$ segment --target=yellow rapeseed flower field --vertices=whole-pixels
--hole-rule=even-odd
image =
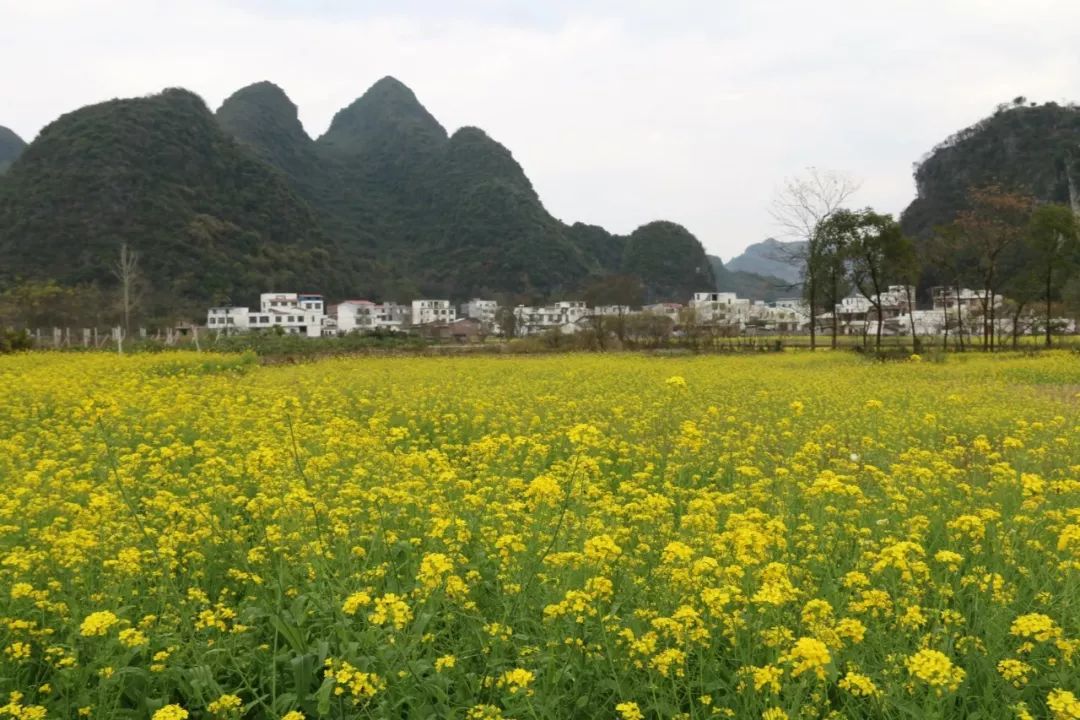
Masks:
[[[83,717],[104,720],[384,718],[1080,718],[1080,358],[1072,354],[949,357],[948,361],[877,364],[843,353],[733,357],[564,356],[537,358],[378,358],[264,367],[237,355],[32,354],[0,358],[0,720]]]

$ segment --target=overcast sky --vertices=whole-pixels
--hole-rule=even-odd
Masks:
[[[281,85],[300,109],[301,121],[313,138],[325,131],[333,114],[385,74],[405,82],[448,130],[476,124],[513,151],[552,214],[568,222],[584,220],[623,234],[652,219],[670,219],[688,226],[711,252],[729,258],[751,243],[778,232],[768,213],[769,200],[782,180],[810,165],[847,172],[864,183],[856,203],[898,214],[914,195],[910,166],[937,142],[1019,94],[1040,101],[1080,101],[1080,3],[1075,0],[912,0],[892,2],[621,0],[466,1],[224,0],[0,0],[0,121],[29,141],[48,121],[81,105],[181,86],[201,94],[213,110],[235,89],[264,78]]]

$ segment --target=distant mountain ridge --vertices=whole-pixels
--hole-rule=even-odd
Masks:
[[[740,255],[733,258],[725,265],[728,270],[746,272],[768,277],[776,277],[789,284],[797,284],[801,281],[802,265],[800,255],[806,245],[805,241],[780,241],[773,238],[768,238],[763,241],[749,245]]]
[[[22,153],[26,147],[26,143],[13,131],[6,127],[0,126],[0,174],[3,174],[10,166]]]
[[[699,241],[682,226],[668,222],[649,223],[627,236],[614,235],[597,226],[564,223],[546,211],[531,182],[510,151],[474,126],[448,133],[403,83],[387,76],[337,113],[324,135],[313,140],[300,124],[297,106],[272,82],[259,82],[236,91],[211,115],[199,97],[185,90],[168,90],[156,96],[106,102],[68,113],[47,127],[0,182],[0,249],[10,261],[0,268],[0,287],[28,280],[56,280],[64,284],[116,285],[111,270],[122,241],[139,251],[155,309],[193,315],[212,302],[252,302],[257,291],[272,287],[322,290],[328,294],[403,300],[424,295],[462,300],[472,296],[498,296],[510,301],[574,296],[599,278],[631,274],[639,278],[649,299],[684,301],[694,291],[716,287],[711,266]]]
[[[708,255],[715,279],[717,290],[723,292],[733,292],[741,298],[771,302],[781,298],[799,297],[801,290],[799,286],[776,276],[769,276],[738,270],[732,270],[718,256]]]

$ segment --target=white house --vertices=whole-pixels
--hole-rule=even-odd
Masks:
[[[750,305],[747,317],[743,322],[743,329],[756,332],[775,333],[795,332],[801,329],[805,321],[799,305],[774,302],[754,301]]]
[[[580,328],[579,321],[591,314],[584,301],[561,301],[552,305],[536,307],[519,305],[514,309],[517,331],[519,335],[527,335],[540,333],[557,328],[564,332],[571,333],[575,332]]]
[[[337,334],[346,334],[354,331],[371,332],[379,330],[387,330],[396,331],[401,329],[403,325],[408,324],[409,307],[390,302],[378,304],[367,300],[346,300],[333,307],[331,314],[336,320]]]
[[[982,313],[985,309],[984,299],[987,295],[984,291],[965,288],[957,288],[939,286],[931,288],[931,294],[933,302],[933,309],[940,312],[948,311],[955,315],[958,306],[961,313],[966,316],[971,313]],[[1000,307],[1003,301],[1003,297],[997,293],[994,297],[994,307]]]
[[[670,319],[674,323],[678,324],[680,320],[680,315],[684,307],[681,303],[663,302],[643,306],[643,312],[648,314],[661,315]]]
[[[631,314],[633,311],[629,305],[602,305],[594,308],[591,314],[601,316],[621,317]]]
[[[732,325],[744,326],[749,317],[751,304],[749,299],[738,298],[736,294],[731,292],[697,292],[690,303],[699,323],[734,326]]]
[[[347,334],[354,331],[365,331],[374,329],[373,322],[375,303],[367,300],[352,299],[343,301],[331,307],[329,314],[336,322],[336,329],[339,334]]]
[[[841,332],[845,334],[876,334],[878,321],[876,304],[862,294],[852,293],[837,304],[834,311],[838,319]],[[907,316],[913,309],[908,298],[915,298],[915,288],[898,285],[891,285],[874,299],[881,305],[882,315],[882,333],[895,334],[901,331],[899,318]]]
[[[497,301],[475,298],[461,305],[461,313],[463,317],[478,320],[485,331],[489,333],[494,333],[498,332],[497,319],[498,306]]]
[[[449,300],[430,299],[412,300],[411,325],[420,325],[432,323],[448,323],[456,320],[456,313]]]
[[[249,325],[249,309],[245,307],[233,306],[211,307],[208,312],[207,323],[207,328],[227,334],[246,331]]]
[[[222,307],[212,308],[208,311],[207,328],[227,333],[234,331],[263,330],[278,328],[287,333],[304,335],[308,337],[319,337],[322,333],[325,318],[323,297],[317,294],[291,293],[263,293],[260,297],[260,310],[255,312],[243,307]]]

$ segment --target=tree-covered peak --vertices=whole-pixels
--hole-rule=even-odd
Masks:
[[[298,109],[281,87],[269,81],[261,81],[242,88],[234,93],[223,102],[217,113],[219,120],[230,131],[242,129],[247,123],[272,123],[280,127],[300,132],[306,136],[299,121]]]
[[[360,98],[336,113],[328,130],[317,142],[324,147],[348,154],[362,153],[379,145],[389,145],[395,148],[436,145],[448,139],[446,130],[424,107],[409,88],[394,78],[387,76],[372,85]]]
[[[947,224],[965,207],[969,188],[994,184],[1028,193],[1043,202],[1077,203],[1080,185],[1080,107],[1055,103],[1033,104],[1014,103],[1000,106],[994,113],[980,121],[951,135],[936,146],[914,167],[917,197],[903,213],[901,219],[905,232],[924,239],[932,234],[934,227]]]
[[[296,152],[296,148],[308,147],[312,142],[300,123],[297,107],[279,86],[267,81],[263,81],[242,88],[226,99],[216,113],[216,117],[223,128],[237,139],[253,147],[268,160],[277,164],[283,154]]]
[[[514,158],[510,150],[490,137],[482,130],[476,127],[466,126],[457,130],[450,138],[445,150],[444,178],[458,182],[466,182],[496,179],[509,182],[536,199],[536,194],[524,171]]]
[[[623,269],[625,273],[637,275],[645,282],[648,301],[674,301],[683,302],[695,292],[711,290],[717,286],[711,265],[699,240],[682,225],[671,221],[659,220],[640,226],[628,237],[625,252]]]

